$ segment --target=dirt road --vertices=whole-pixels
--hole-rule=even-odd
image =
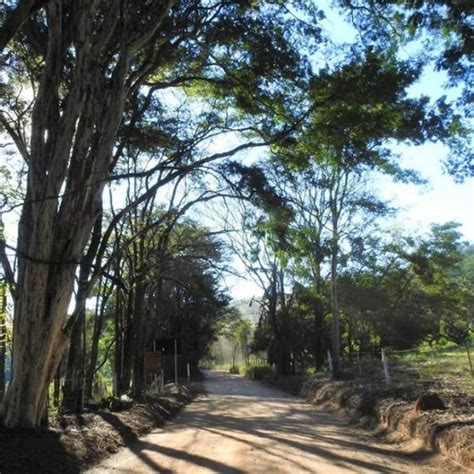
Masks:
[[[387,473],[400,472],[406,473],[451,472],[458,470],[438,458],[434,461],[426,452],[409,453],[396,443],[385,443],[354,427],[338,417],[322,411],[282,392],[242,378],[222,373],[208,372],[206,382],[207,395],[201,396],[184,410],[174,421],[144,437],[135,445],[123,450],[89,472],[95,474],[108,472],[125,473],[137,472],[194,473],[336,473],[365,472]]]

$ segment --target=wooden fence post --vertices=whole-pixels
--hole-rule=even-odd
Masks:
[[[175,384],[178,385],[178,353],[177,355],[178,349],[178,345],[177,338],[175,338],[174,343],[174,360],[175,378]]]
[[[388,384],[392,383],[391,382],[391,378],[389,369],[388,362],[386,358],[385,350],[383,348],[381,351],[382,363],[383,365],[386,382]]]
[[[470,353],[469,347],[470,346],[466,345],[466,349],[468,360],[469,363],[471,376],[474,376],[473,365]]]
[[[328,362],[330,371],[333,375],[333,363],[331,353],[329,347],[327,350]]]
[[[362,369],[361,365],[360,352],[358,352],[357,355],[357,359],[359,375],[362,375]]]

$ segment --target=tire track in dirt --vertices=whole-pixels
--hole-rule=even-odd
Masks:
[[[382,440],[349,424],[346,420],[316,408],[279,390],[235,376],[220,372],[207,372],[205,385],[207,393],[188,405],[174,421],[142,438],[132,446],[122,450],[88,472],[92,474],[154,472],[189,474],[214,472],[223,473],[348,473],[353,472],[376,473],[419,473],[468,472],[438,456],[434,457],[429,452]]]

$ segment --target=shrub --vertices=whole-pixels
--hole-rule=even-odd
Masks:
[[[240,370],[239,366],[234,365],[229,368],[229,373],[234,374],[240,374]]]

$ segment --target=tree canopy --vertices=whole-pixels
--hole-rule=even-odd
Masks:
[[[311,362],[319,370],[329,348],[338,373],[340,356],[356,347],[387,344],[398,348],[445,337],[461,344],[470,338],[472,327],[470,260],[454,222],[433,227],[430,236],[407,239],[387,237],[381,229],[393,209],[370,188],[375,172],[402,182],[422,183],[417,173],[400,165],[393,144],[437,142],[450,150],[446,169],[459,181],[472,177],[471,133],[466,109],[470,97],[472,10],[465,2],[333,1],[331,8],[338,9],[359,33],[351,44],[337,45],[324,27],[325,13],[319,2],[163,0],[23,0],[2,2],[0,30],[0,133],[8,139],[0,151],[10,161],[0,168],[5,183],[0,202],[2,217],[19,209],[18,229],[13,238],[5,236],[4,221],[0,219],[0,253],[2,288],[9,287],[13,312],[12,378],[0,405],[0,420],[7,428],[39,426],[47,411],[48,386],[55,377],[64,379],[65,406],[76,409],[83,393],[92,398],[94,377],[102,370],[112,374],[115,396],[128,392],[139,398],[148,385],[143,368],[145,350],[155,338],[180,337],[197,365],[222,327],[234,317],[220,279],[229,269],[229,256],[237,251],[262,288],[262,316],[255,342],[283,374]],[[410,89],[432,63],[463,89],[452,99],[413,94]],[[247,358],[250,350],[247,324],[232,329]],[[219,228],[212,228],[202,209],[218,206]],[[424,46],[425,50],[403,59],[402,45]],[[0,360],[5,362],[6,350],[0,345]]]

